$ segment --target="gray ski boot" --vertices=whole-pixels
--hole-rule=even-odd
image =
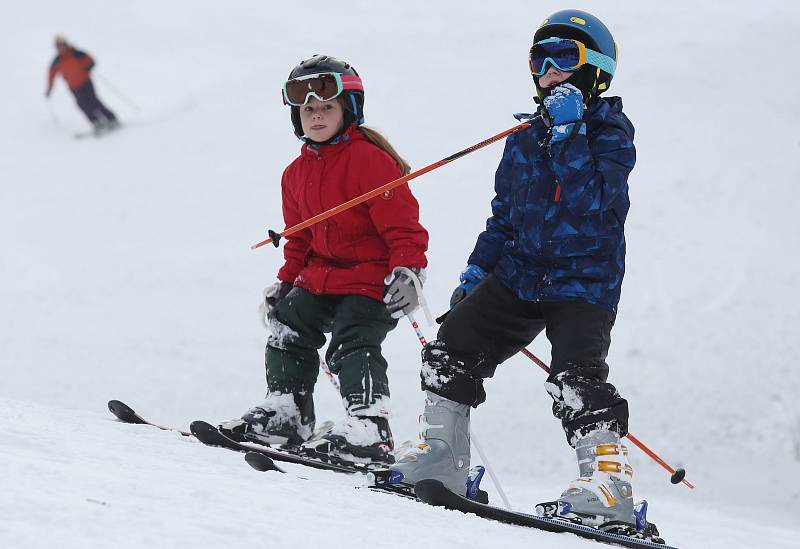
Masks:
[[[423,441],[398,458],[396,463],[390,467],[389,484],[398,484],[413,485],[420,480],[433,479],[441,481],[445,487],[459,495],[465,496],[467,488],[467,477],[470,465],[470,437],[469,432],[470,406],[452,401],[426,390],[426,402],[424,412],[420,419],[424,432],[420,435]]]
[[[605,528],[614,525],[637,527],[638,509],[634,509],[633,493],[630,481],[633,476],[633,471],[627,459],[628,451],[620,442],[619,434],[606,430],[598,430],[580,439],[576,444],[576,448],[580,477],[572,482],[557,501],[538,504],[535,511],[541,516],[566,518],[589,526]]]
[[[313,402],[311,394],[298,394],[274,392],[269,392],[262,403],[249,409],[242,417],[222,422],[218,427],[221,432],[231,438],[238,441],[252,441],[265,444],[284,445],[298,447],[312,436],[314,429]],[[301,407],[305,410],[305,414],[301,413]]]

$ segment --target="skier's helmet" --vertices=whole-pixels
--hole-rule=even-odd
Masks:
[[[316,54],[310,58],[302,61],[290,72],[286,81],[306,76],[323,73],[333,73],[345,76],[354,76],[360,78],[355,68],[345,61],[331,56]],[[360,126],[364,121],[364,94],[363,89],[345,89],[339,94],[344,100],[344,128],[349,127],[353,122]],[[299,106],[291,106],[291,119],[297,136],[301,138],[304,134],[300,120]]]
[[[617,46],[610,31],[598,18],[584,11],[572,9],[555,12],[543,22],[534,34],[533,43],[549,38],[573,39],[582,42],[586,47],[609,57],[617,62]],[[576,71],[567,81],[581,90],[587,101],[607,90],[613,78],[613,74],[587,63]],[[550,90],[542,90],[538,84],[538,77],[533,77],[539,97],[545,97]]]

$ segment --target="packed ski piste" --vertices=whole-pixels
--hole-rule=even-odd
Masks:
[[[634,129],[618,97],[604,97],[617,68],[617,46],[608,28],[592,14],[570,9],[551,14],[535,32],[528,57],[538,106],[533,114],[516,114],[518,126],[415,172],[382,134],[364,125],[365,83],[352,64],[331,55],[313,55],[292,69],[281,90],[295,134],[303,143],[299,156],[284,170],[281,186],[285,230],[254,246],[283,243],[284,262],[274,283],[265,289],[259,311],[269,334],[266,349],[266,398],[235,418],[217,424],[195,421],[188,432],[206,444],[246,453],[248,464],[261,471],[280,471],[279,461],[365,476],[372,488],[494,520],[556,532],[568,532],[600,541],[632,547],[667,547],[654,524],[647,521],[648,502],[635,498],[625,436],[671,473],[673,483],[691,484],[628,431],[628,403],[608,380],[607,356],[625,268],[625,221],[630,206],[627,179],[635,164]],[[553,401],[552,410],[577,458],[578,476],[527,513],[490,505],[480,483],[486,471],[471,456],[470,415],[487,397],[482,380],[494,376],[497,366],[521,351],[549,372],[545,387]],[[407,183],[414,178],[506,136],[505,149],[496,172],[491,214],[466,262],[435,340],[426,343],[412,315],[419,307],[430,318],[422,292],[426,279],[428,233],[419,220],[419,206]],[[421,387],[425,393],[420,442],[396,448],[390,424],[390,387],[381,343],[404,316],[412,323],[422,344]],[[348,416],[341,422],[317,425],[313,396],[320,368],[337,387]],[[50,76],[60,69],[76,92],[85,84],[92,59],[62,42]],[[552,347],[552,363],[547,367],[524,348],[544,331]],[[119,419],[131,423],[149,423],[124,403],[112,400],[108,406]],[[331,337],[323,360],[318,356],[328,333]]]

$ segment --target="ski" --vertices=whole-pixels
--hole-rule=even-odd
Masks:
[[[123,124],[117,124],[116,126],[104,128],[99,131],[93,130],[82,132],[77,132],[73,135],[75,139],[79,140],[89,138],[93,138],[98,139],[103,137],[111,133],[114,133],[120,130]]]
[[[478,503],[456,494],[446,488],[439,480],[424,480],[417,483],[415,487],[415,492],[418,499],[428,504],[478,516],[484,519],[557,533],[571,533],[581,537],[609,544],[633,548],[677,549],[665,544],[658,536],[657,530],[651,524],[655,537],[651,539],[646,539],[610,532],[560,519],[543,517],[520,512],[503,509],[489,505]]]
[[[245,461],[255,469],[262,472],[273,471],[284,473],[286,472],[276,465],[271,458],[261,453],[253,451],[248,451],[245,455]]]
[[[386,470],[374,470],[367,474],[367,481],[369,484],[361,486],[356,486],[356,488],[366,488],[372,491],[394,495],[416,500],[417,498],[414,493],[413,488],[405,486],[396,486],[388,485],[385,481],[389,475],[388,469]],[[269,457],[262,452],[256,451],[250,451],[245,454],[245,461],[254,469],[261,472],[276,471],[281,472],[285,472],[275,465]]]
[[[314,468],[348,474],[366,474],[371,473],[379,478],[383,475],[388,474],[388,470],[381,466],[331,461],[324,461],[321,455],[319,459],[253,442],[241,442],[233,440],[221,432],[214,426],[204,421],[195,421],[190,426],[190,433],[173,427],[163,426],[146,420],[126,404],[118,400],[110,400],[107,407],[115,417],[125,423],[152,426],[162,430],[176,432],[186,437],[194,437],[205,445],[223,448],[243,453],[254,452],[259,453],[271,460],[296,464]]]
[[[274,448],[256,443],[235,441],[224,434],[216,427],[204,421],[194,421],[190,426],[191,433],[201,442],[209,446],[219,447],[244,453],[253,452],[259,453],[276,461],[298,464],[318,469],[348,474],[354,474],[358,473],[365,474],[372,472],[377,467],[367,465],[338,463],[314,458],[295,453]]]
[[[110,411],[116,418],[125,423],[132,424],[150,425],[162,430],[176,432],[186,437],[192,436],[191,433],[176,428],[159,425],[146,420],[139,415],[128,405],[118,400],[109,400],[108,407]]]

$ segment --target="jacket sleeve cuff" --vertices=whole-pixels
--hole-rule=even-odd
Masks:
[[[397,267],[407,267],[412,268],[414,267],[423,268],[427,267],[427,260],[424,254],[417,248],[401,248],[403,249],[392,250],[390,256],[390,270],[393,270]]]
[[[283,282],[287,282],[293,284],[299,274],[299,270],[293,269],[285,265],[285,266],[280,269],[277,274],[277,279]]]

